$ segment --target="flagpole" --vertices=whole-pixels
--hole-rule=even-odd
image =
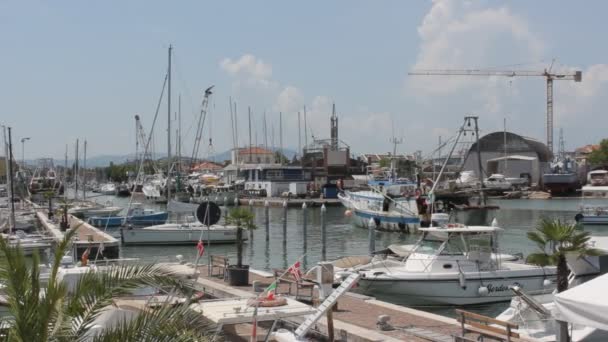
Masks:
[[[198,266],[201,255],[200,250],[199,252],[197,247],[197,256],[195,262],[194,268],[194,272],[196,275],[195,283],[197,281],[200,274],[200,272],[197,273],[198,269]],[[209,200],[207,200],[207,205],[203,219],[203,222],[200,222],[204,225],[205,222],[209,222],[210,221],[208,217],[209,213]],[[202,228],[199,237],[199,243],[202,243],[202,239],[204,230]],[[210,229],[208,224],[208,241],[209,239]],[[203,245],[203,253],[204,251],[204,243]]]

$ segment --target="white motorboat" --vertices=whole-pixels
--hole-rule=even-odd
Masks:
[[[597,203],[597,199],[604,198],[602,199],[608,198],[608,186],[583,186],[582,191],[583,196],[582,199],[583,203],[579,212],[575,216],[575,220],[580,223],[588,225],[608,225],[608,205],[603,205],[591,204],[594,199]]]
[[[467,226],[459,224],[449,224],[443,227],[419,228],[423,235],[407,257],[402,260],[387,259],[383,260],[373,260],[369,263],[352,269],[361,274],[359,289],[367,294],[389,296],[400,302],[412,305],[463,305],[507,301],[511,299],[510,286],[518,286],[533,294],[549,293],[553,290],[556,271],[556,267],[541,267],[517,262],[501,260],[497,244],[498,233],[503,229],[492,226]]]
[[[105,183],[107,184],[103,184],[100,189],[100,193],[104,195],[116,195],[117,191],[116,185],[113,183]]]
[[[162,200],[163,195],[163,190],[166,184],[166,179],[163,174],[157,173],[146,180],[143,185],[142,190],[143,194],[147,199],[158,200]]]
[[[592,186],[608,186],[608,171],[606,170],[593,170],[595,171],[590,171],[587,175],[587,183]]]
[[[512,190],[511,189],[513,185],[507,179],[504,175],[500,174],[493,174],[484,180],[484,185],[488,191],[501,192]]]
[[[352,216],[356,225],[367,228],[373,223],[375,229],[393,231],[406,231],[417,228],[420,223],[415,195],[416,191],[416,185],[412,183],[402,182],[393,183],[388,182],[380,184],[372,184],[372,190],[358,191],[345,191],[337,195],[343,205],[348,209],[347,213]]]
[[[142,228],[121,228],[121,240],[124,245],[168,245],[195,244],[200,240],[206,243],[232,243],[236,242],[236,234],[237,230],[236,226],[212,225],[208,227],[198,222],[191,222],[187,223],[170,223]],[[246,239],[244,233],[242,238]]]
[[[18,231],[14,234],[1,234],[2,238],[8,241],[9,245],[14,247],[18,245],[20,246],[25,256],[26,255],[32,255],[37,250],[39,254],[43,251],[52,247],[53,242],[53,238],[40,235],[36,234],[26,234],[22,231]]]

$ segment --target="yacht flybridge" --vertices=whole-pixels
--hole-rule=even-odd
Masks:
[[[510,300],[512,295],[509,286],[517,286],[532,294],[550,293],[553,289],[556,272],[556,267],[541,267],[502,259],[498,249],[498,236],[502,229],[494,226],[467,226],[460,224],[447,224],[441,227],[419,228],[423,235],[412,249],[408,256],[400,260],[375,258],[367,264],[352,268],[361,275],[359,289],[366,293],[390,296],[401,302],[411,305],[462,305],[506,301]]]

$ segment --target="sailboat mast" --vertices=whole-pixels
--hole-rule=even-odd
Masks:
[[[248,115],[249,133],[249,138],[248,155],[249,163],[252,163],[252,158],[251,153],[252,141],[251,122],[251,110],[249,106],[248,109]]]
[[[65,144],[65,163],[63,167],[63,185],[65,188],[68,177],[68,144]],[[63,191],[63,198],[67,203],[68,197],[68,193],[67,191]]]
[[[12,166],[13,164],[12,141],[11,127],[8,127],[8,164],[7,168],[9,173],[9,177],[7,178],[7,182],[10,182],[10,199],[11,205],[10,221],[9,235],[15,227],[15,220],[14,191],[13,178],[14,174]]]
[[[86,175],[87,171],[86,167],[87,149],[87,142],[85,139],[84,143],[84,147],[83,166],[83,184],[82,188],[83,200],[86,200]]]
[[[166,182],[167,190],[167,201],[171,200],[170,199],[170,194],[171,190],[170,187],[171,183],[170,181],[171,159],[171,65],[172,45],[169,45],[168,52],[168,61],[167,82],[168,89],[167,96],[168,94],[167,106],[168,104],[167,111],[168,109],[167,116],[167,145],[167,178]]]
[[[78,195],[78,179],[79,171],[78,160],[79,160],[78,156],[79,150],[78,152],[79,145],[79,141],[77,138],[76,142],[75,153],[74,172],[73,172],[75,184],[75,190],[74,199],[77,199]]]
[[[279,122],[279,133],[280,147],[280,151],[279,156],[280,164],[283,165],[283,141],[282,122],[282,114],[280,111]]]
[[[178,99],[178,143],[177,149],[179,170],[180,174],[182,171],[182,167],[181,146],[182,142],[181,129],[181,94],[179,94]]]
[[[503,133],[504,143],[503,141],[504,147],[504,167],[503,174],[507,177],[508,162],[507,155],[507,139],[506,122],[506,118],[504,118],[503,123]]]

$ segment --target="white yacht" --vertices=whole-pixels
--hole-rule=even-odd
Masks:
[[[493,226],[467,226],[460,224],[448,224],[442,227],[420,228],[422,237],[403,260],[386,259],[382,260],[373,259],[370,263],[352,268],[361,275],[359,289],[365,293],[376,295],[380,294],[392,296],[409,305],[463,305],[505,301],[510,300],[512,295],[509,286],[518,286],[533,294],[549,293],[553,290],[556,271],[556,267],[542,267],[516,262],[503,260],[498,251],[498,236],[501,228]]]
[[[195,244],[200,240],[206,243],[232,243],[236,242],[236,234],[237,230],[236,226],[229,226],[216,224],[208,227],[198,222],[188,222],[186,223],[170,223],[142,228],[121,228],[121,240],[124,245],[168,245]],[[246,234],[243,234],[243,239],[246,239]]]
[[[592,186],[608,186],[608,171],[606,170],[592,170],[594,171],[590,171],[587,175],[587,183]]]
[[[608,205],[604,204],[598,204],[599,200],[608,198],[608,186],[584,186],[582,189],[582,204],[579,211],[575,216],[575,220],[580,223],[588,225],[608,225]]]
[[[484,180],[484,185],[487,190],[491,191],[502,192],[511,190],[512,186],[511,182],[509,182],[505,176],[501,174],[493,174]]]
[[[83,218],[87,218],[95,216],[114,216],[121,212],[124,209],[121,207],[113,206],[111,202],[109,202],[105,205],[97,203],[91,202],[82,202],[74,204],[69,210],[68,208],[68,213],[75,216]]]
[[[117,191],[116,185],[115,184],[110,182],[110,183],[103,184],[100,189],[101,194],[106,195],[116,195]]]
[[[158,200],[162,200],[163,194],[163,190],[166,184],[166,179],[163,174],[159,173],[147,178],[144,182],[142,189],[143,194],[147,199]]]

